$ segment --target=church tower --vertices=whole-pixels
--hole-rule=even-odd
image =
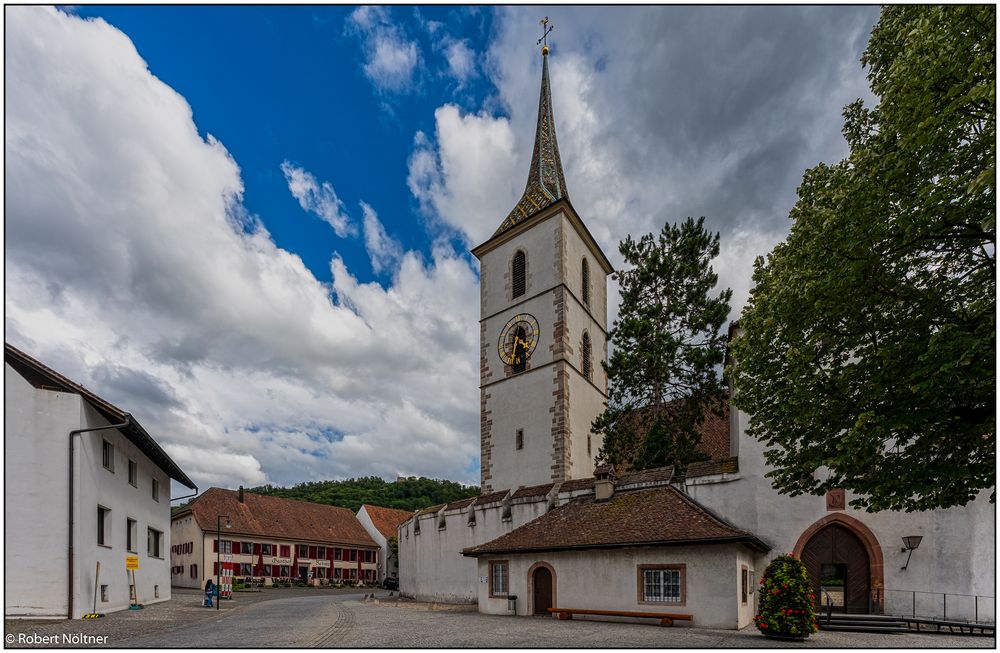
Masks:
[[[591,433],[591,422],[605,409],[608,383],[601,363],[607,356],[607,277],[614,269],[570,203],[556,140],[549,83],[547,46],[542,48],[542,75],[535,143],[524,194],[491,238],[471,251],[481,262],[481,486],[483,493],[592,476],[601,436]]]

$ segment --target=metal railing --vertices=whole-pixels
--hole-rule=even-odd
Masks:
[[[971,623],[995,623],[995,598],[994,596],[876,588],[872,593],[870,603],[875,613],[911,618],[938,619],[944,621],[961,621]]]

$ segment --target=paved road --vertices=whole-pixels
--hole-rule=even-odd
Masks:
[[[825,648],[945,648],[995,647],[995,638],[908,634],[889,635],[819,632],[804,643],[794,644],[765,639],[750,628],[743,631],[711,630],[681,627],[664,629],[655,626],[578,620],[562,621],[546,618],[489,616],[466,612],[436,612],[363,603],[361,594],[324,595],[279,598],[258,603],[215,619],[112,643],[116,647],[298,647],[357,647],[406,648],[421,647],[514,648],[518,647],[575,648],[752,648],[756,647]]]

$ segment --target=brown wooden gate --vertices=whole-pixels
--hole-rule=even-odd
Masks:
[[[824,577],[835,587],[842,586],[842,605],[833,609],[853,613],[867,613],[869,609],[870,575],[869,557],[864,545],[854,532],[844,526],[835,523],[823,528],[809,539],[802,551],[801,559],[807,567],[816,597],[817,608],[826,610],[826,600],[821,591],[820,578]]]
[[[532,580],[533,588],[533,613],[537,615],[542,615],[549,616],[548,608],[555,607],[552,602],[553,589],[552,586],[552,575],[549,569],[545,567],[539,567],[534,571]]]

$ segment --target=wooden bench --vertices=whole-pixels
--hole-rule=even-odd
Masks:
[[[548,608],[548,612],[558,614],[559,620],[565,620],[572,619],[573,614],[642,618],[648,618],[659,619],[659,626],[672,626],[674,621],[678,620],[691,621],[693,615],[669,613],[651,612],[603,610],[562,608]]]

